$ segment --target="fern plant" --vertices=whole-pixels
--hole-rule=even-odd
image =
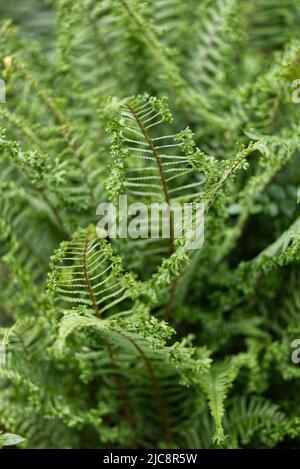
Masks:
[[[35,18],[34,39],[29,38],[26,18],[9,4],[0,27],[0,73],[6,87],[6,103],[0,104],[0,341],[0,446],[20,444],[25,448],[234,448],[299,447],[299,366],[292,361],[292,342],[300,337],[299,263],[300,259],[299,177],[299,106],[292,100],[293,82],[300,78],[299,1],[239,0],[197,1],[157,0],[141,2],[134,0],[51,0]],[[174,220],[167,239],[99,237],[97,207],[126,195],[130,204],[164,204],[191,202],[205,205],[205,241],[202,249],[188,250],[186,233],[174,237]],[[45,22],[52,41],[40,34],[40,21]]]

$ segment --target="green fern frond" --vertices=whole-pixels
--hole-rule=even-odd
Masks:
[[[0,16],[13,18],[0,23],[0,414],[0,447],[3,434],[23,435],[23,448],[262,448],[299,447],[299,349],[300,326],[299,265],[300,260],[299,171],[300,21],[299,0],[143,0],[49,0],[45,9],[34,0],[12,3],[1,1]],[[205,241],[201,249],[189,250],[187,233],[175,231],[175,214],[169,217],[168,238],[163,238],[163,209],[175,202],[182,211],[184,202],[193,203],[192,223],[199,203],[205,214]],[[129,212],[125,222],[119,196],[127,196]],[[152,218],[150,203],[160,204],[158,220]],[[103,207],[109,214],[98,222]],[[116,227],[111,217],[110,207],[116,214]],[[121,235],[123,220],[128,236]],[[141,238],[134,238],[140,227]]]
[[[230,438],[227,445],[232,448],[238,447],[240,440],[244,445],[248,444],[255,433],[269,427],[276,431],[276,427],[282,424],[286,419],[285,415],[280,409],[278,405],[267,399],[257,396],[251,396],[248,398],[242,395],[242,397],[234,399],[229,410],[227,415],[224,420],[224,427]]]
[[[248,16],[249,40],[249,45],[255,50],[262,50],[265,54],[269,51],[273,51],[284,46],[290,39],[294,37],[294,32],[299,25],[299,5],[297,1],[293,0],[288,0],[284,3],[277,0],[258,0],[249,3],[245,8]]]
[[[222,422],[225,411],[224,402],[231,387],[238,373],[238,366],[234,363],[222,363],[213,365],[207,374],[204,374],[200,384],[208,399],[208,403],[210,411],[215,423],[215,433],[212,440],[218,445],[220,445],[224,443],[226,436],[224,433]]]
[[[222,82],[224,79],[224,63],[226,63],[226,52],[236,49],[227,43],[234,40],[233,36],[235,33],[236,39],[239,25],[237,20],[240,9],[240,2],[236,0],[218,0],[214,2],[204,2],[200,3],[197,28],[193,42],[194,49],[190,59],[187,73],[190,81],[196,88],[207,94],[209,89],[215,86],[215,82]]]
[[[193,393],[198,393],[200,388],[196,385],[202,375],[209,367],[209,360],[205,352],[196,360],[192,358],[193,350],[188,348],[184,343],[166,347],[165,340],[171,333],[152,319],[150,323],[146,320],[140,321],[138,329],[135,324],[133,329],[130,321],[116,321],[112,318],[107,320],[100,320],[94,317],[84,317],[77,314],[68,314],[62,319],[59,336],[54,346],[57,353],[65,352],[66,340],[77,331],[83,328],[94,329],[98,331],[106,348],[106,360],[102,360],[102,377],[106,372],[104,367],[111,366],[107,358],[113,361],[114,372],[112,377],[119,377],[117,395],[121,392],[131,410],[134,425],[141,423],[137,419],[144,419],[137,409],[138,403],[154,393],[154,401],[149,401],[149,414],[147,411],[148,424],[153,425],[153,430],[156,434],[158,429],[161,425],[167,442],[171,437],[171,427],[175,434],[181,434],[187,428],[192,417],[190,413],[192,403],[189,399],[185,401],[185,387],[180,383],[180,379],[189,386]],[[153,413],[153,403],[158,409],[158,423]],[[178,402],[177,408],[179,413],[175,414],[172,409],[174,401]],[[85,356],[92,358],[92,352],[86,351]],[[170,385],[175,386],[176,390],[169,392]],[[129,387],[124,385],[124,381],[133,384]],[[189,370],[194,369],[192,381]],[[100,356],[95,354],[94,358],[100,361]],[[157,341],[153,335],[154,327],[156,332]],[[153,333],[149,336],[150,329]],[[118,368],[122,363],[122,369]],[[151,438],[150,432],[147,438]],[[139,364],[143,364],[142,368]]]
[[[132,299],[136,297],[138,292],[138,287],[132,275],[123,273],[121,259],[113,255],[112,249],[109,243],[105,240],[98,239],[94,226],[85,230],[81,229],[78,230],[71,241],[63,243],[56,253],[52,258],[51,271],[48,284],[49,291],[54,300],[60,298],[62,304],[85,305],[98,316],[113,307],[127,299]]]
[[[191,200],[196,197],[200,200],[203,190],[203,179],[196,175],[191,164],[197,152],[192,136],[191,130],[187,129],[175,135],[161,134],[159,125],[171,123],[172,118],[165,99],[161,99],[145,96],[140,96],[127,102],[123,108],[119,120],[111,124],[109,128],[112,134],[112,152],[114,156],[114,161],[112,167],[112,176],[108,186],[114,191],[119,190],[118,194],[123,194],[122,189],[138,199],[147,200],[155,202],[164,202],[170,205],[172,201],[179,201],[184,199]]]

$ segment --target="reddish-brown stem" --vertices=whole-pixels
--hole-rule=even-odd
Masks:
[[[87,255],[88,241],[88,236],[87,234],[85,241],[84,249],[83,254],[82,260],[83,266],[83,270],[86,284],[90,298],[92,302],[93,308],[97,317],[101,314],[100,313],[96,299],[94,294],[93,291],[92,285],[89,276],[87,266]]]
[[[160,156],[155,147],[153,142],[141,120],[136,112],[133,107],[128,104],[126,104],[137,123],[147,143],[155,158],[159,172],[160,177],[162,185],[165,203],[170,207],[170,198],[169,198],[167,182],[165,176],[161,162]],[[169,243],[169,256],[174,252],[174,247],[173,245],[174,239],[172,223],[171,224],[171,231]]]
[[[125,393],[119,370],[119,368],[114,358],[113,350],[111,344],[108,342],[106,342],[107,349],[108,353],[111,363],[112,369],[113,367],[116,372],[115,380],[116,386],[118,390],[120,399],[123,404],[122,412],[124,419],[128,424],[131,428],[133,423],[130,409],[127,403],[125,402],[127,401]]]
[[[151,362],[147,356],[138,344],[131,338],[122,333],[123,332],[118,331],[119,336],[120,335],[132,344],[142,358],[144,362],[148,372],[153,385],[160,414],[161,419],[164,429],[164,436],[167,442],[171,440],[171,430],[168,421],[165,409],[165,404],[163,394],[158,380],[155,375]]]
[[[165,202],[166,202],[170,208],[170,201],[167,184],[165,176],[161,162],[160,156],[155,147],[152,140],[149,135],[146,129],[134,109],[127,103],[128,108],[135,119],[142,133],[152,152],[155,157],[159,172],[160,177],[162,184]],[[165,313],[165,317],[169,319],[171,314],[176,289],[177,285],[177,279],[172,284],[168,301],[166,306]],[[171,230],[169,242],[169,257],[174,253],[174,241],[173,224],[171,218]],[[171,211],[170,214],[171,217]]]
[[[165,321],[169,321],[170,319],[171,314],[174,302],[177,285],[178,279],[175,279],[172,283],[170,289],[168,300],[167,304],[166,304],[164,317]]]

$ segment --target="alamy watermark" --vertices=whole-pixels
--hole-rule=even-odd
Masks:
[[[0,79],[0,103],[6,103],[6,85],[4,80],[2,79]]]
[[[103,239],[108,237],[112,239],[119,238],[143,239],[147,238],[158,239],[176,239],[184,237],[186,249],[200,249],[204,243],[204,204],[195,202],[185,203],[173,202],[169,204],[165,203],[154,203],[146,204],[139,202],[128,204],[128,199],[126,195],[120,195],[118,201],[118,205],[108,202],[104,202],[98,205],[96,213],[102,217],[97,224],[96,230],[98,237]]]
[[[296,104],[300,104],[300,79],[297,79],[293,81],[291,85],[294,90],[292,94],[292,102]]]
[[[291,346],[291,347],[295,349],[292,353],[291,358],[292,362],[295,364],[299,364],[300,362],[300,339],[296,339],[292,341]]]
[[[0,366],[5,366],[6,364],[6,345],[4,341],[5,340],[0,341]]]

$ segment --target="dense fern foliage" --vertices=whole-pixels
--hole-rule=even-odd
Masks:
[[[300,338],[300,236],[299,193],[300,105],[293,101],[294,81],[300,79],[300,0],[52,0],[47,2],[0,2],[0,8],[3,18],[0,27],[0,74],[6,85],[6,103],[0,104],[0,282],[0,357],[0,409],[0,445],[21,443],[26,448],[253,448],[300,447],[300,367],[292,359],[292,342]],[[96,233],[98,203],[116,202],[119,195],[127,195],[130,203],[195,200],[205,205],[205,241],[202,249],[188,250],[185,235],[177,239],[100,239]],[[31,15],[23,15],[24,3],[28,4]]]

